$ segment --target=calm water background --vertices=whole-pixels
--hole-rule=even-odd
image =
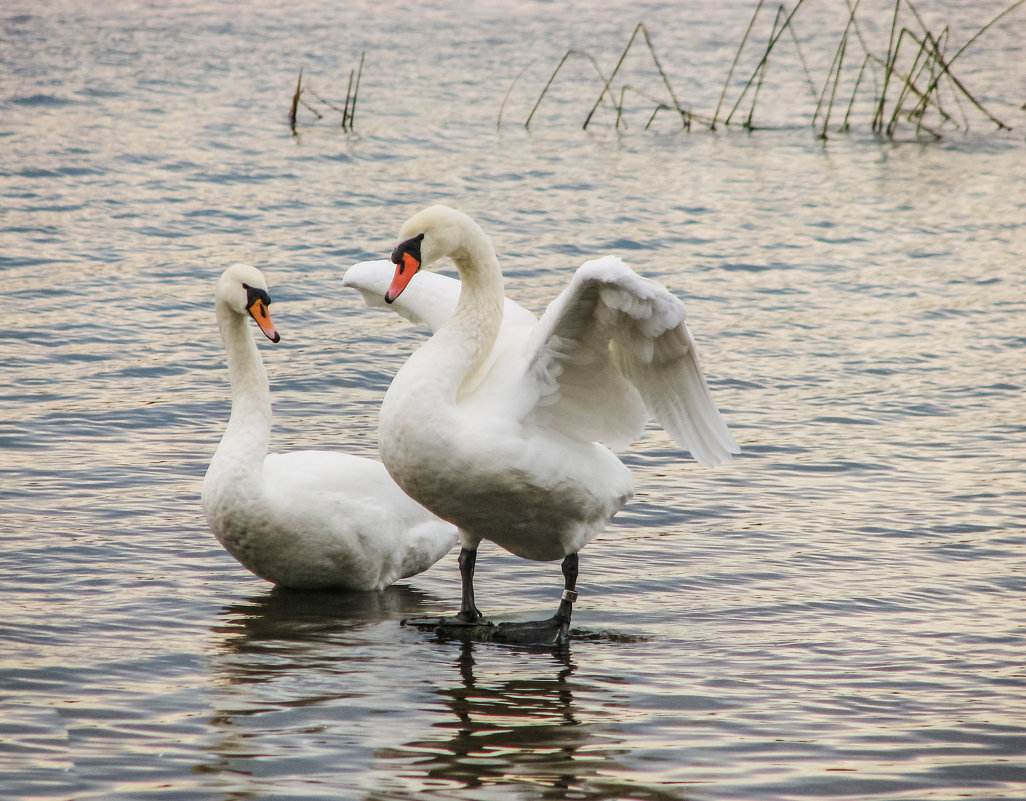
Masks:
[[[587,60],[571,60],[526,134],[520,124],[566,49],[588,50],[608,73],[637,22],[644,21],[678,96],[697,111],[712,112],[754,4],[743,2],[432,3],[109,3],[8,0],[0,11],[0,605],[0,794],[4,799],[491,798],[496,799],[1026,798],[1024,405],[1026,325],[1026,11],[1015,12],[959,59],[959,77],[1014,129],[1001,133],[967,109],[971,131],[919,143],[909,126],[892,142],[873,139],[863,103],[851,133],[818,142],[808,125],[815,100],[792,49],[774,61],[754,119],[773,130],[680,133],[666,114],[647,132],[640,101],[617,134],[608,107],[588,133],[579,128],[599,89]],[[229,262],[253,259],[269,277],[281,344],[262,343],[276,405],[274,447],[376,452],[376,409],[390,378],[425,335],[340,288],[348,264],[386,255],[404,218],[435,200],[462,207],[486,225],[502,258],[510,296],[540,312],[584,258],[614,251],[685,298],[714,392],[746,453],[713,472],[680,455],[656,429],[628,452],[638,496],[583,556],[577,623],[584,633],[566,655],[441,642],[399,627],[401,617],[449,611],[459,595],[455,556],[380,595],[279,593],[235,564],[207,532],[199,506],[200,481],[229,413],[226,372],[211,308],[214,279]],[[523,562],[486,546],[479,564],[479,604],[500,619],[548,613],[559,589],[558,566]],[[294,137],[285,116],[300,66],[317,94],[339,103],[362,50],[367,52],[354,135],[304,109]],[[813,0],[795,19],[810,73],[822,83],[847,16],[841,3]],[[951,52],[1004,6],[924,1],[919,11],[935,30],[951,25]],[[884,51],[891,9],[864,4],[863,35]],[[632,83],[655,95],[662,90],[642,50],[626,66]]]

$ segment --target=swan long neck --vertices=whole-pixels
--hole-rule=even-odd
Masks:
[[[461,277],[461,291],[455,312],[443,328],[451,348],[453,343],[460,343],[465,359],[465,370],[458,380],[460,385],[483,367],[494,346],[502,322],[504,298],[503,278],[495,254],[488,240],[482,236],[480,241],[470,241],[475,247],[466,247],[452,256]]]
[[[474,378],[477,372],[484,367],[495,343],[502,321],[504,297],[502,274],[490,241],[476,226],[463,228],[459,242],[446,254],[454,261],[460,275],[461,289],[457,305],[452,316],[418,352],[418,360],[433,373],[436,387],[443,392],[445,400],[454,402],[463,386]]]
[[[267,374],[246,317],[231,310],[222,302],[217,307],[218,324],[227,355],[227,360],[232,397],[232,407],[229,421],[214,458],[230,459],[237,466],[247,466],[255,470],[261,470],[270,440],[271,424],[271,398]]]
[[[379,444],[383,462],[400,485],[415,497],[419,485],[432,478],[426,463],[445,449],[443,432],[460,429],[459,416],[452,416],[461,398],[461,389],[474,385],[482,371],[489,369],[489,361],[502,324],[504,301],[502,274],[490,242],[484,232],[468,218],[429,209],[427,225],[415,216],[407,224],[410,234],[426,229],[428,237],[441,236],[442,243],[425,262],[427,266],[446,256],[452,259],[459,271],[461,282],[460,296],[453,314],[410,358],[394,379],[383,401],[379,416]]]

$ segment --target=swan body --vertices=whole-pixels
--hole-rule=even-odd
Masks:
[[[270,392],[266,373],[246,318],[253,317],[270,340],[280,339],[267,310],[270,300],[262,274],[250,265],[234,265],[224,272],[216,289],[216,311],[221,337],[226,347],[233,406],[227,427],[203,482],[202,503],[207,522],[220,543],[245,567],[270,582],[293,588],[383,589],[397,580],[426,570],[451,549],[458,536],[455,527],[437,518],[403,492],[392,480],[381,462],[336,452],[312,451],[268,455],[272,418]]]
[[[622,449],[638,437],[651,416],[703,465],[716,466],[740,450],[716,407],[702,373],[681,302],[661,286],[638,275],[616,256],[587,261],[539,319],[504,298],[502,274],[487,235],[467,215],[444,206],[433,206],[415,215],[402,226],[392,261],[396,267],[383,299],[409,318],[422,320],[436,329],[434,335],[412,355],[393,380],[380,409],[379,436],[381,459],[396,482],[412,497],[460,528],[464,589],[459,620],[469,623],[481,618],[473,601],[472,572],[479,542],[487,538],[520,557],[536,560],[564,559],[565,592],[555,623],[557,640],[566,639],[577,572],[577,555],[633,494],[631,474],[610,448]],[[421,283],[420,267],[434,267],[446,256],[456,264],[461,280]],[[373,290],[367,276],[381,269],[358,265],[345,280],[368,296]]]
[[[527,404],[520,385],[529,357],[528,346],[538,334],[539,318],[508,298],[503,298],[501,322],[488,358],[458,392],[458,403],[424,394],[432,385],[409,368],[420,361],[430,377],[439,363],[437,354],[416,352],[395,378],[412,386],[418,402],[401,414],[401,428],[384,422],[389,410],[383,404],[380,436],[390,433],[387,462],[398,463],[409,494],[430,498],[439,517],[460,521],[464,538],[489,539],[522,558],[545,561],[560,558],[583,547],[633,493],[631,474],[609,450],[593,441],[573,439],[544,426],[517,420]],[[439,331],[456,309],[462,282],[438,274],[420,272],[393,305],[401,316]],[[368,305],[381,306],[395,267],[389,260],[356,264],[347,271],[343,284],[360,289]],[[474,476],[475,481],[454,494],[447,488],[453,476]],[[552,517],[565,518],[567,524],[553,530]],[[643,415],[643,410],[630,403],[632,415]],[[536,416],[543,419],[547,413],[538,408]]]

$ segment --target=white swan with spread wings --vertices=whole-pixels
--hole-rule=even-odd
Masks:
[[[578,570],[578,554],[633,494],[631,474],[613,452],[636,440],[652,417],[703,465],[716,466],[740,451],[710,394],[681,302],[660,285],[638,275],[618,258],[609,256],[584,263],[540,319],[504,297],[502,274],[487,235],[468,215],[444,206],[433,206],[413,216],[402,227],[390,268],[377,261],[352,267],[344,279],[377,306],[387,270],[393,274],[382,298],[405,316],[434,328],[436,333],[409,358],[389,387],[380,412],[379,435],[381,459],[397,483],[412,497],[460,529],[463,594],[456,622],[479,626],[484,621],[475,604],[473,578],[478,544],[486,538],[524,559],[563,560],[564,594],[556,614],[548,621],[499,625],[492,640],[564,642],[568,636]],[[437,265],[446,256],[456,264],[461,281],[417,272]]]

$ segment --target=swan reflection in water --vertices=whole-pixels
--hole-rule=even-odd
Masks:
[[[213,630],[223,636],[223,650],[238,653],[259,651],[266,644],[279,653],[292,651],[299,659],[332,639],[382,624],[394,624],[398,630],[398,621],[410,615],[423,614],[425,606],[437,600],[420,590],[401,583],[376,592],[295,591],[274,587],[261,595],[224,607],[220,615],[224,622]],[[301,661],[293,667],[304,667]]]
[[[603,733],[603,722],[621,720],[627,713],[615,698],[593,686],[575,680],[576,665],[569,649],[546,652],[529,652],[476,642],[452,643],[459,680],[435,691],[450,715],[432,722],[432,732],[394,749],[379,749],[379,789],[366,797],[373,801],[416,793],[418,798],[487,798],[505,791],[515,793],[517,798],[636,799],[648,801],[679,801],[686,796],[670,787],[653,787],[635,781],[619,758],[631,752],[621,734]],[[589,699],[583,705],[576,696]]]
[[[210,725],[217,737],[196,773],[205,774],[224,800],[303,792],[312,783],[341,797],[381,801],[395,797],[432,799],[481,798],[512,791],[519,798],[643,799],[653,801],[680,801],[684,794],[628,768],[621,759],[631,751],[617,725],[633,716],[620,694],[575,678],[578,668],[570,649],[539,651],[486,643],[430,641],[398,626],[403,617],[433,612],[446,603],[416,589],[399,585],[379,593],[342,594],[274,591],[224,608],[213,669],[219,691]],[[611,643],[580,644],[581,653],[613,647]]]

